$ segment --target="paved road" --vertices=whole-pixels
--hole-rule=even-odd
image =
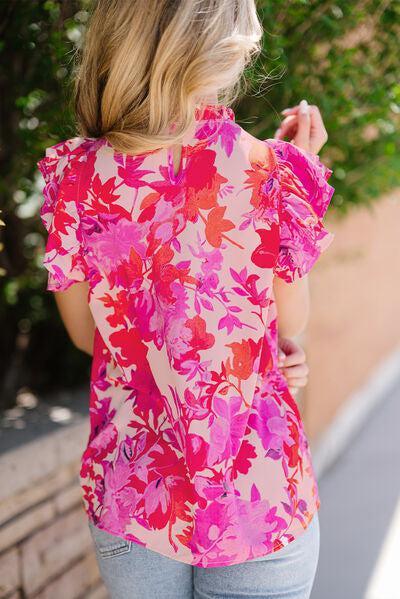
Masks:
[[[353,443],[333,466],[319,477],[319,485],[321,500],[320,516],[321,530],[320,559],[312,595],[312,599],[365,599],[368,584],[387,533],[400,496],[400,380],[385,401],[375,408],[370,417],[368,422],[356,436]],[[400,599],[400,585],[389,596],[394,599]],[[376,599],[389,599],[387,594]],[[398,567],[400,577],[400,557]]]

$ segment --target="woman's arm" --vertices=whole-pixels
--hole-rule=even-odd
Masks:
[[[56,303],[64,325],[71,340],[77,348],[93,356],[93,348],[95,325],[87,300],[88,294],[88,282],[77,282],[69,287],[67,290],[54,292]]]
[[[304,331],[308,321],[310,304],[308,280],[308,276],[298,277],[295,281],[287,282],[276,276],[273,283],[274,292],[278,314],[278,331],[279,337],[293,337]],[[304,98],[298,105],[281,111],[285,116],[274,136],[277,140],[287,137],[291,138],[291,142],[300,148],[317,155],[320,150],[326,142],[328,137],[324,123],[318,107],[314,105],[309,105]]]
[[[285,377],[287,379],[289,391],[294,395],[298,392],[299,388],[307,386],[309,370],[304,350],[297,342],[292,339],[283,337],[279,337],[279,360],[278,365],[282,373]]]
[[[306,276],[299,278],[294,282],[287,283],[280,278],[275,276],[273,282],[273,287],[277,310],[278,331],[279,337],[292,337],[297,335],[304,331],[308,321],[310,304],[308,277]]]

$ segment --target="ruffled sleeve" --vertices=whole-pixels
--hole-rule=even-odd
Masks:
[[[81,175],[85,164],[85,152],[86,144],[84,138],[77,137],[59,143],[46,149],[45,157],[38,161],[37,165],[44,178],[43,199],[39,213],[48,234],[46,242],[43,264],[48,271],[47,290],[52,291],[62,291],[67,289],[75,282],[81,282],[87,280],[88,269],[85,261],[81,229],[79,208]]]
[[[323,218],[326,212],[335,189],[327,182],[333,171],[323,164],[317,155],[301,149],[289,142],[281,140],[267,139],[267,143],[273,147],[277,159],[280,196],[279,205],[279,235],[280,239],[279,250],[274,272],[279,277],[287,282],[292,282],[308,273],[323,251],[325,251],[334,239],[334,234],[328,231],[323,224]]]

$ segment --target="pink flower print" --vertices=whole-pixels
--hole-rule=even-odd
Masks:
[[[257,229],[256,231],[260,237],[260,243],[252,253],[251,258],[252,262],[261,268],[273,268],[277,259],[277,254],[279,247],[279,227],[272,223],[269,229]]]
[[[188,245],[192,255],[200,259],[202,263],[201,269],[205,274],[211,271],[220,271],[223,261],[222,251],[218,248],[214,248],[207,250],[204,246],[204,241],[200,235],[197,231],[196,242],[196,247],[193,245]]]
[[[239,558],[243,561],[263,555],[272,550],[273,544],[272,537],[286,528],[286,523],[284,519],[276,516],[276,508],[271,508],[267,500],[249,501],[236,498],[232,502],[228,509],[233,515],[235,522],[223,536],[217,545],[224,555],[228,555],[234,558]]]
[[[222,123],[212,119],[204,122],[202,126],[198,127],[196,131],[196,138],[202,140],[210,138],[210,145],[220,142],[227,156],[230,157],[232,153],[236,139],[240,134],[240,129],[237,124],[231,121],[223,121]]]
[[[245,267],[239,272],[235,271],[231,266],[230,273],[234,281],[240,285],[239,287],[236,286],[231,289],[240,296],[247,296],[250,302],[254,305],[265,308],[270,302],[268,295],[269,288],[265,287],[260,291],[257,290],[257,285],[261,279],[258,275],[252,274],[248,275],[247,271],[247,267]]]
[[[214,413],[218,417],[212,416],[211,421],[210,440],[210,444],[207,461],[208,465],[211,466],[224,460],[236,455],[239,449],[241,440],[245,430],[248,416],[247,411],[239,414],[238,412],[242,403],[242,398],[239,396],[231,397],[227,400],[215,395],[213,402]]]
[[[233,495],[237,493],[231,480],[231,474],[229,469],[223,473],[219,473],[211,479],[208,477],[199,475],[195,477],[195,487],[196,493],[207,501],[217,499],[221,497],[226,497],[228,494]]]
[[[114,424],[110,423],[108,426],[104,427],[100,433],[91,441],[89,446],[86,450],[91,457],[96,459],[96,461],[100,461],[111,454],[115,449],[117,444],[118,434],[117,430]]]
[[[162,197],[166,200],[165,201],[173,207],[179,206],[185,198],[181,185],[178,184],[168,167],[160,166],[159,171],[163,178],[162,180],[149,182],[149,186]]]
[[[135,509],[140,497],[139,493],[135,489],[131,487],[129,482],[130,470],[129,464],[118,463],[118,467],[114,467],[114,463],[108,463],[105,469],[104,484],[104,490],[102,520],[105,526],[117,531],[128,522],[132,513]]]
[[[241,329],[243,328],[243,324],[241,320],[237,317],[232,314],[231,311],[241,311],[234,306],[229,306],[227,309],[228,311],[226,315],[220,319],[218,325],[218,329],[221,330],[225,328],[227,329],[227,334],[231,333],[235,327]]]
[[[147,248],[145,243],[142,239],[142,227],[137,223],[129,221],[125,219],[121,219],[114,224],[110,224],[108,228],[98,233],[94,233],[91,238],[93,242],[93,251],[97,262],[102,264],[102,267],[108,274],[114,270],[124,261],[129,261],[132,247],[141,258],[145,258]]]
[[[185,326],[186,317],[182,317],[180,320],[176,319],[172,320],[165,328],[165,338],[169,355],[178,359],[190,350],[190,342],[192,338],[192,333],[191,329]]]
[[[286,416],[285,412],[283,416],[274,400],[267,397],[263,398],[257,398],[254,403],[254,407],[258,410],[249,415],[249,426],[253,427],[258,433],[262,442],[263,446],[266,450],[266,455],[276,460],[282,458],[285,443],[292,444]]]
[[[195,527],[189,545],[195,555],[200,554],[200,556],[197,560],[204,566],[218,558],[218,550],[216,543],[226,529],[229,524],[229,517],[227,513],[227,504],[213,501],[204,509],[196,509],[196,516]]]
[[[146,156],[142,154],[134,157],[129,155],[123,157],[117,154],[114,159],[122,166],[118,166],[118,175],[122,180],[124,184],[130,187],[137,188],[148,185],[149,184],[141,179],[147,174],[151,174],[153,170],[140,170],[139,168],[142,164]]]
[[[314,156],[283,140],[256,140],[234,122],[232,111],[217,104],[196,115],[200,122],[182,137],[183,175],[175,178],[170,155],[162,148],[135,156],[111,150],[106,139],[75,138],[46,149],[46,156],[38,163],[46,182],[41,216],[48,234],[43,265],[49,270],[48,290],[60,290],[85,279],[88,284],[88,300],[96,323],[90,391],[90,434],[80,470],[85,508],[93,522],[109,532],[137,540],[147,548],[189,564],[202,567],[232,565],[274,551],[301,534],[320,504],[309,450],[298,407],[277,364],[278,346],[277,311],[272,285],[274,275],[288,282],[307,273],[332,238],[321,222],[334,189],[326,183],[331,172]]]

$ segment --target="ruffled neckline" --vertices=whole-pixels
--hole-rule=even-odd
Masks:
[[[195,107],[194,115],[196,121],[203,120],[235,120],[235,116],[234,112],[232,108],[223,104],[216,103],[216,104],[209,103],[205,105]]]
[[[76,136],[67,140],[63,140],[46,149],[45,156],[37,164],[39,169],[47,182],[60,159],[68,155],[72,157],[80,155],[90,149],[94,149],[102,145],[104,145],[114,149],[111,143],[104,137],[97,138]],[[201,106],[196,106],[194,110],[194,119],[196,123],[203,121],[235,121],[235,114],[232,108],[224,104],[216,103],[208,103]],[[122,154],[114,150],[118,156]],[[143,154],[152,153],[154,150]]]

